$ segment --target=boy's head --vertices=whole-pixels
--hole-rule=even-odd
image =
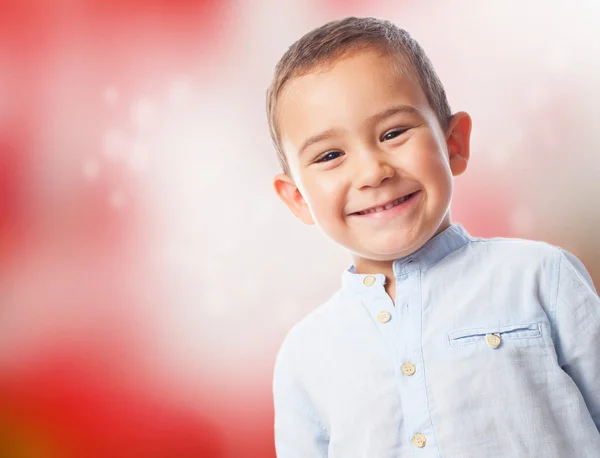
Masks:
[[[279,196],[295,215],[308,224],[316,224],[337,243],[347,248],[361,260],[389,261],[412,253],[434,235],[449,225],[449,207],[452,190],[452,177],[465,171],[469,155],[470,117],[465,113],[451,114],[443,87],[423,50],[409,34],[389,22],[370,18],[347,18],[331,22],[308,33],[289,48],[276,67],[275,75],[267,96],[267,112],[272,136],[283,172],[275,177],[274,186]]]

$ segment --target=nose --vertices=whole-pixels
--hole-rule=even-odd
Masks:
[[[378,187],[385,179],[393,177],[396,173],[394,168],[389,163],[385,154],[381,151],[369,150],[363,150],[358,156],[360,160],[356,161],[355,188],[360,189],[367,187]]]

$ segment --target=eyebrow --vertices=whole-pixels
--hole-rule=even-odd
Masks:
[[[306,149],[312,145],[319,142],[330,139],[336,135],[340,131],[336,129],[330,129],[328,130],[310,137],[303,142],[298,152],[298,156],[301,156]]]
[[[379,122],[391,116],[399,113],[414,114],[420,114],[419,110],[409,105],[397,105],[370,116],[365,120],[365,124],[370,124]],[[307,138],[302,144],[298,152],[298,156],[302,155],[304,151],[314,144],[326,140],[330,139],[340,132],[338,129],[330,129]]]
[[[370,116],[365,122],[365,124],[370,123],[374,123],[379,122],[391,116],[399,113],[412,114],[422,114],[419,110],[409,105],[397,105],[389,108],[383,111]]]

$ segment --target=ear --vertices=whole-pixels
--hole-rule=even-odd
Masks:
[[[472,124],[471,117],[465,112],[458,112],[451,117],[446,135],[446,139],[449,156],[449,163],[453,176],[457,176],[461,174],[466,170],[470,154],[470,137]]]
[[[296,217],[306,224],[311,225],[315,223],[307,203],[292,179],[286,173],[280,173],[274,177],[273,184],[275,191],[284,204],[289,208]]]

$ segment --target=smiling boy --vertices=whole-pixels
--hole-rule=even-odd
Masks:
[[[289,331],[279,352],[274,373],[275,440],[278,457],[388,458],[401,456],[446,457],[600,457],[600,345],[600,301],[585,267],[570,253],[544,243],[523,240],[474,238],[449,218],[453,178],[466,170],[470,152],[471,119],[466,112],[451,113],[442,84],[422,49],[410,35],[389,22],[370,18],[346,18],[315,29],[293,44],[279,62],[267,98],[268,119],[282,169],[273,182],[278,196],[303,223],[312,224],[352,254],[353,265],[342,273],[341,289]]]

